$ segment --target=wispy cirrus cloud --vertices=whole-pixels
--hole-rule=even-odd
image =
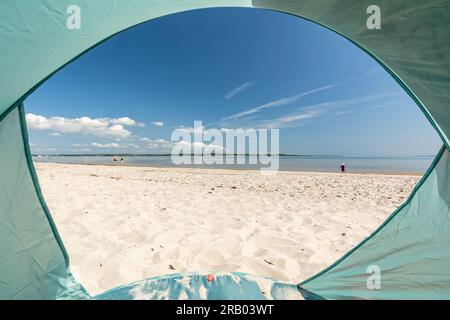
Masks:
[[[318,110],[302,110],[297,113],[273,119],[262,121],[259,125],[260,127],[273,128],[281,128],[286,126],[291,123],[296,122],[298,123],[300,121],[313,119],[319,117],[322,113],[324,111],[316,109]]]
[[[265,109],[273,108],[282,106],[287,105],[298,100],[303,97],[322,91],[335,87],[341,84],[342,82],[337,83],[320,87],[307,91],[299,93],[295,95],[275,100],[255,107],[223,118],[216,122],[220,123],[225,121],[234,120],[248,116],[261,111]]]
[[[254,85],[257,82],[251,81],[250,82],[246,82],[233,89],[226,94],[224,96],[227,101],[240,93]]]
[[[390,92],[388,93],[384,93],[359,97],[348,99],[328,101],[316,104],[299,107],[296,111],[285,116],[269,119],[258,120],[254,122],[254,125],[258,127],[275,128],[289,127],[302,125],[306,121],[311,121],[320,117],[325,117],[323,116],[332,117],[341,116],[352,112],[352,110],[341,110],[335,111],[336,109],[349,108],[356,106],[359,106],[364,103],[369,105],[369,108],[374,103],[378,105],[380,99],[397,96],[401,94],[400,92]],[[334,114],[330,112],[334,110]]]
[[[346,110],[342,110],[344,111],[339,111],[333,114],[335,116],[340,116],[352,113],[352,111]]]
[[[378,70],[374,69],[361,74],[356,76],[351,77],[342,81],[319,87],[290,96],[271,101],[266,103],[249,109],[229,116],[223,118],[208,125],[211,125],[219,123],[223,123],[227,121],[233,120],[237,120],[245,117],[246,118],[250,116],[260,112],[266,109],[274,108],[283,106],[288,105],[296,101],[297,101],[303,97],[331,89],[346,83],[351,82],[372,74],[378,72]]]
[[[53,117],[48,117],[27,112],[26,117],[27,124],[30,129],[37,130],[44,130],[53,131],[54,135],[65,133],[74,133],[86,135],[91,135],[103,138],[126,139],[130,138],[132,135],[131,131],[127,130],[124,126],[143,126],[144,124],[138,122],[128,117],[117,118],[113,119],[109,118],[94,118],[94,119],[85,116],[77,118],[68,118],[55,116]]]

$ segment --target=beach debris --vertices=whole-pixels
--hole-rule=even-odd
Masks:
[[[212,274],[208,274],[207,279],[208,282],[212,282],[214,279],[214,275]]]
[[[169,263],[168,268],[171,270],[176,270],[174,266],[170,264]]]
[[[231,189],[237,189],[237,187],[235,186],[231,186]]]
[[[340,235],[344,236],[346,235],[346,234],[345,232]]]
[[[112,179],[119,180],[122,178],[120,177],[109,177]]]
[[[165,211],[168,210],[164,207],[160,208],[161,211]]]
[[[274,265],[274,263],[265,259],[264,258],[264,262],[265,262],[270,265]]]

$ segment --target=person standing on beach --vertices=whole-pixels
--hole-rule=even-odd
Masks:
[[[345,173],[346,167],[345,163],[343,163],[338,167],[340,168],[340,172],[343,173]]]

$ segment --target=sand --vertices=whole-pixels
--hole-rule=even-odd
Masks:
[[[262,175],[257,171],[210,169],[158,168],[141,167],[36,163],[37,172],[44,196],[69,254],[74,275],[94,295],[116,286],[153,276],[192,271],[238,271],[270,277],[282,281],[296,283],[314,274],[329,265],[374,231],[407,197],[420,177],[411,175],[353,174],[282,172],[272,176]]]

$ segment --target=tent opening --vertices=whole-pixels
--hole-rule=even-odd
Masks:
[[[26,117],[34,163],[44,197],[70,256],[72,273],[93,294],[140,279],[178,272],[246,272],[294,284],[312,276],[336,260],[373,232],[408,196],[438,151],[441,141],[409,96],[371,57],[343,38],[322,27],[289,15],[272,11],[231,8],[197,10],[171,15],[142,24],[112,38],[68,65],[48,80],[25,101]],[[254,129],[258,137],[261,129],[279,129],[279,170],[273,175],[261,174],[262,163],[251,164],[250,141],[245,139],[245,154],[222,147],[236,158],[244,157],[244,164],[210,165],[206,163],[175,165],[171,153],[177,142],[171,140],[174,130],[193,136],[198,119],[203,130],[216,129],[226,135],[226,131]],[[210,140],[200,142],[202,150],[214,143]],[[339,173],[339,167],[345,163],[346,173]],[[196,141],[189,141],[193,156]]]

